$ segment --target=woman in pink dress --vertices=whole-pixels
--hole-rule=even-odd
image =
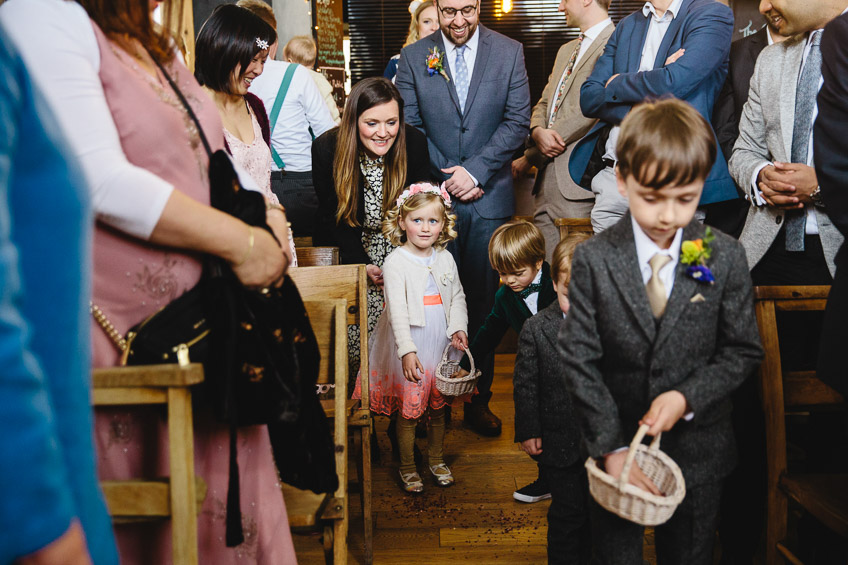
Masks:
[[[170,41],[153,28],[145,0],[80,0],[90,16],[99,52],[99,79],[127,160],[172,184],[175,189],[163,213],[163,219],[175,200],[182,214],[171,230],[156,228],[148,241],[134,238],[99,221],[95,232],[93,300],[121,334],[195,285],[201,274],[200,252],[212,252],[229,260],[244,283],[250,286],[267,286],[282,276],[289,257],[264,230],[251,230],[242,222],[209,208],[208,158],[195,125],[156,64],[162,65],[188,100],[215,152],[223,146],[222,124],[214,106],[174,52]],[[296,563],[283,499],[266,427],[241,428],[238,433],[242,520],[246,541],[233,549],[224,543],[228,468],[228,428],[214,420],[210,410],[198,406],[195,411],[195,471],[209,488],[198,518],[200,562],[206,564],[264,563]],[[167,475],[167,437],[162,419],[153,413],[115,408],[96,412],[96,435],[100,474],[103,481]],[[122,563],[167,563],[172,561],[168,523],[147,525],[117,525],[116,532]],[[92,329],[95,367],[117,365],[119,352],[100,327]],[[205,226],[199,233],[188,228],[198,221]]]
[[[270,49],[277,39],[276,31],[263,20],[248,10],[231,3],[217,7],[203,25],[196,41],[195,77],[216,104],[223,123],[226,149],[236,163],[248,171],[265,196],[269,210],[284,210],[271,188],[271,163],[270,138],[271,134],[267,112],[262,101],[248,90],[254,78],[262,74]],[[291,230],[286,226],[284,233],[294,256],[293,267],[297,265]]]

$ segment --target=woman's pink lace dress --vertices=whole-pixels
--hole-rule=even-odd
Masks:
[[[245,169],[259,186],[268,201],[275,204],[279,204],[279,200],[271,189],[271,163],[272,159],[270,150],[263,138],[261,128],[253,112],[249,108],[253,127],[253,140],[249,145],[224,128],[224,133],[227,145],[232,153],[233,160]],[[292,235],[289,229],[288,240],[292,255],[292,268],[297,266],[296,252]]]
[[[209,489],[198,518],[200,564],[287,564],[296,563],[286,512],[266,428],[261,426],[239,429],[238,448],[241,485],[241,509],[246,542],[235,548],[225,547],[225,508],[228,474],[228,430],[201,407],[196,407],[194,432],[196,474],[204,480]],[[208,159],[195,126],[163,77],[154,78],[138,67],[132,57],[106,39],[95,25],[101,56],[100,79],[128,160],[171,182],[181,192],[201,202],[209,204]],[[196,257],[131,238],[98,222],[95,238],[93,302],[101,308],[121,334],[196,284],[202,269]],[[162,417],[150,410],[128,410],[115,408],[96,411],[96,442],[101,480],[167,476],[167,435]],[[147,525],[118,525],[116,531],[122,564],[171,564],[170,528],[167,522]],[[223,146],[222,126],[215,106],[181,62],[166,66],[200,119],[213,151]],[[118,364],[118,351],[101,328],[92,320],[93,358],[96,368]]]

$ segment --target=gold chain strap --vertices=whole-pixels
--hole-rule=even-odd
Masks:
[[[94,318],[102,328],[110,339],[112,340],[121,352],[126,352],[127,348],[127,342],[116,329],[99,307],[92,302],[90,302],[90,311]]]

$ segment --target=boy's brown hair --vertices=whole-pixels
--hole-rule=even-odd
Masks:
[[[272,7],[262,0],[239,0],[235,5],[248,10],[259,17],[269,25],[276,30],[277,26],[276,18]]]
[[[622,122],[616,149],[618,171],[622,179],[632,176],[637,183],[645,187],[659,189],[669,186],[684,186],[706,179],[716,159],[716,143],[713,131],[708,122],[689,104],[680,100],[671,98],[662,100],[645,102],[633,108]]]
[[[313,39],[306,35],[294,36],[286,45],[283,52],[284,58],[292,62],[300,64],[310,69],[314,66],[317,56],[317,47]]]
[[[544,260],[545,256],[545,244],[543,235],[535,225],[525,220],[513,220],[502,225],[495,230],[489,242],[488,251],[489,259],[492,266],[498,272],[512,272]]]
[[[571,273],[571,265],[577,245],[589,239],[592,235],[591,233],[578,231],[570,234],[564,239],[559,242],[552,253],[551,276],[555,284],[560,284],[560,276],[567,276],[566,284],[570,283]]]

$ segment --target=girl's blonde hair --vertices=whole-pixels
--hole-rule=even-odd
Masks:
[[[422,12],[429,7],[435,7],[435,3],[431,0],[425,0],[417,7],[412,16],[407,37],[403,47],[410,45],[416,42],[420,39],[419,32],[419,22]]]
[[[413,195],[405,199],[399,207],[395,207],[389,211],[382,225],[382,233],[392,245],[399,246],[406,242],[406,234],[400,226],[400,220],[404,218],[410,213],[437,202],[441,205],[444,213],[444,225],[437,240],[433,246],[437,249],[444,249],[446,245],[457,237],[457,232],[455,231],[456,215],[449,212],[449,206],[440,195],[428,192]]]

